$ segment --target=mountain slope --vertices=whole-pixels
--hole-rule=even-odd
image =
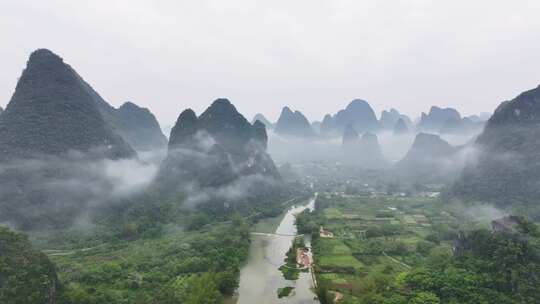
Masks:
[[[344,130],[346,126],[350,124],[356,130],[361,133],[369,131],[377,131],[380,127],[379,123],[372,108],[366,101],[360,99],[356,99],[351,101],[347,107],[343,110],[338,111],[333,117],[334,123],[334,127],[339,129]]]
[[[137,150],[141,150],[141,151],[165,148],[167,145],[167,139],[162,132],[158,122],[154,115],[147,108],[142,108],[131,102],[126,102],[116,110],[116,115],[120,121],[120,126],[118,130],[124,139]]]
[[[58,56],[46,49],[41,49],[32,53],[25,69],[17,84],[15,92],[4,112],[0,117],[0,161],[18,158],[27,158],[39,155],[60,155],[72,150],[88,152],[93,151],[110,158],[121,158],[134,156],[135,152],[106,122],[96,106],[92,95],[88,92],[87,84],[83,82],[78,74]]]
[[[280,135],[301,137],[308,138],[314,137],[315,133],[311,125],[308,120],[301,112],[297,111],[293,112],[289,107],[284,107],[277,122],[275,126],[275,132]]]
[[[253,124],[258,120],[265,125],[266,129],[270,129],[274,128],[274,124],[269,121],[263,114],[259,113],[257,113],[253,118],[251,122]]]
[[[412,181],[435,182],[439,182],[446,181],[450,178],[455,175],[458,168],[453,165],[452,161],[459,149],[453,147],[447,142],[442,139],[437,135],[425,133],[419,133],[416,137],[410,149],[404,158],[395,164],[395,170],[400,176]]]
[[[54,303],[59,299],[60,288],[54,264],[50,261],[46,255],[33,249],[27,237],[19,233],[15,233],[4,227],[0,227],[0,267],[1,271],[0,298],[0,303]]]
[[[384,157],[376,135],[368,132],[365,133],[360,137],[357,131],[350,125],[346,127],[342,140],[342,153],[343,155],[342,160],[346,163],[350,165],[371,169],[378,169],[388,166],[387,162]]]
[[[171,133],[168,155],[161,169],[161,177],[165,179],[167,183],[176,183],[180,182],[193,183],[203,187],[217,187],[228,184],[242,177],[256,175],[278,180],[280,179],[279,174],[270,156],[266,153],[267,139],[266,129],[262,123],[257,121],[252,125],[243,117],[227,99],[218,99],[204,112],[198,118],[192,110],[188,109],[181,113]]]
[[[511,101],[503,102],[496,110],[488,122],[483,132],[476,141],[480,154],[476,163],[466,167],[460,179],[456,182],[451,191],[454,196],[466,199],[496,202],[501,205],[510,205],[515,202],[537,202],[540,194],[540,86],[521,94]]]
[[[402,114],[398,111],[395,109],[391,109],[388,111],[384,110],[381,114],[380,123],[382,128],[389,130],[393,130],[396,124],[399,120],[402,120],[404,124],[405,123],[407,128],[412,125],[412,123],[411,119],[407,116]]]
[[[395,124],[393,128],[394,135],[400,135],[409,133],[409,129],[407,125],[403,119],[401,117]]]
[[[458,111],[452,108],[441,108],[436,106],[432,106],[428,114],[422,113],[420,120],[418,124],[417,129],[421,131],[428,131],[439,132],[443,126],[447,121],[461,121],[461,116]]]

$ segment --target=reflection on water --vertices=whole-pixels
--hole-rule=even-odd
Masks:
[[[314,198],[307,205],[294,207],[289,210],[281,222],[276,230],[276,234],[282,234],[273,236],[257,235],[251,235],[252,240],[248,262],[241,270],[238,304],[264,304],[285,303],[302,304],[319,303],[314,298],[315,296],[312,290],[313,285],[311,273],[300,273],[299,279],[295,281],[289,281],[284,279],[282,274],[278,268],[284,264],[285,255],[292,243],[293,239],[297,232],[296,228],[294,215],[308,208],[313,211],[314,205]],[[295,287],[293,293],[288,297],[280,299],[277,296],[277,290],[287,286]],[[306,237],[306,243],[309,247],[309,239]]]

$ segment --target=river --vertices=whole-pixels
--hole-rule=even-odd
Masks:
[[[286,253],[288,251],[297,232],[294,215],[306,209],[314,210],[314,198],[304,205],[291,207],[287,212],[274,232],[280,235],[251,235],[251,244],[249,256],[247,263],[241,270],[240,279],[240,285],[238,291],[238,304],[268,304],[281,303],[304,304],[318,303],[312,290],[313,284],[311,273],[305,272],[301,272],[298,280],[293,281],[285,280],[281,272],[278,268],[283,265]],[[287,286],[294,287],[293,292],[287,297],[279,299],[277,295],[279,289]],[[309,237],[305,236],[306,245],[310,246]]]

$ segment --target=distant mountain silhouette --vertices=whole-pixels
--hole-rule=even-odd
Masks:
[[[166,148],[167,144],[166,138],[163,134],[155,117],[148,109],[142,108],[131,102],[126,103],[117,109],[112,106],[88,85],[85,82],[87,91],[93,98],[106,122],[134,148],[141,151],[160,149]]]
[[[452,118],[447,120],[441,127],[439,131],[442,134],[462,134],[466,133],[479,132],[484,125],[484,121],[479,120],[475,122],[472,118],[466,117],[465,118],[459,119]]]
[[[395,168],[400,175],[414,181],[431,182],[439,182],[447,179],[456,172],[451,168],[447,168],[447,165],[458,149],[452,146],[437,135],[425,133],[418,133],[410,149],[404,158],[395,164]]]
[[[359,99],[354,99],[345,109],[338,111],[334,116],[326,115],[322,121],[321,132],[326,135],[338,134],[342,134],[348,125],[352,126],[356,131],[361,133],[371,131],[376,131],[380,129],[380,125],[373,110],[367,101]]]
[[[503,102],[495,111],[487,123],[483,132],[476,141],[480,154],[477,162],[466,167],[460,179],[456,182],[451,191],[453,195],[464,199],[495,202],[501,205],[508,205],[518,202],[532,202],[537,203],[540,195],[540,87],[524,92],[512,100]]]
[[[350,125],[348,125],[345,129],[342,140],[342,144],[345,149],[351,145],[356,145],[359,143],[360,137],[357,131]]]
[[[326,114],[323,119],[320,126],[320,131],[321,135],[331,135],[336,132],[332,115],[328,114]],[[350,126],[352,125],[347,125]]]
[[[228,184],[243,176],[259,175],[274,179],[280,179],[279,174],[270,156],[266,153],[267,137],[265,126],[258,120],[252,125],[245,119],[227,99],[218,99],[204,112],[198,117],[190,108],[181,113],[171,132],[168,155],[161,169],[161,176],[170,182],[185,183],[195,182],[202,187],[215,187]]]
[[[386,110],[382,111],[380,121],[381,127],[388,130],[394,130],[396,124],[400,119],[404,122],[407,129],[411,126],[412,126],[412,122],[410,118],[407,116],[402,114],[398,111],[395,109],[391,109],[388,111]]]
[[[269,121],[263,114],[259,113],[257,113],[253,118],[251,122],[253,124],[258,120],[265,125],[266,129],[272,129],[274,128],[274,124]]]
[[[163,133],[157,120],[153,114],[147,108],[142,108],[131,102],[126,102],[116,110],[116,115],[118,118],[118,132],[137,150],[145,151],[157,149],[166,148],[167,144],[167,139]]]
[[[275,126],[275,133],[286,136],[294,136],[298,137],[311,138],[315,136],[315,133],[311,125],[308,120],[301,112],[297,111],[293,112],[289,107],[284,107],[278,120]]]
[[[364,133],[361,137],[359,135],[353,127],[349,125],[345,129],[342,140],[343,161],[348,164],[365,168],[374,169],[379,169],[387,166],[387,162],[384,157],[376,135],[369,132]]]
[[[461,116],[458,111],[452,108],[441,108],[436,106],[432,106],[428,114],[422,113],[420,120],[417,127],[418,130],[423,131],[439,132],[445,123],[450,120],[457,121],[461,121]]]
[[[409,133],[409,128],[404,120],[405,119],[399,118],[397,122],[395,124],[393,129],[394,135],[400,135]]]
[[[121,158],[134,156],[135,152],[125,140],[115,132],[112,126],[107,123],[97,107],[94,99],[97,94],[91,88],[78,74],[57,55],[46,49],[39,49],[31,54],[26,67],[18,81],[15,92],[4,112],[0,117],[0,161],[18,158],[30,158],[41,155],[61,155],[73,150],[96,153],[109,158]]]

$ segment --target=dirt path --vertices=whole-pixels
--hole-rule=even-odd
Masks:
[[[79,249],[67,250],[62,250],[52,249],[42,250],[42,252],[49,256],[63,256],[70,255],[74,254],[79,251],[84,252],[99,248],[104,246],[108,244],[105,243],[100,245],[92,247],[83,248]]]

